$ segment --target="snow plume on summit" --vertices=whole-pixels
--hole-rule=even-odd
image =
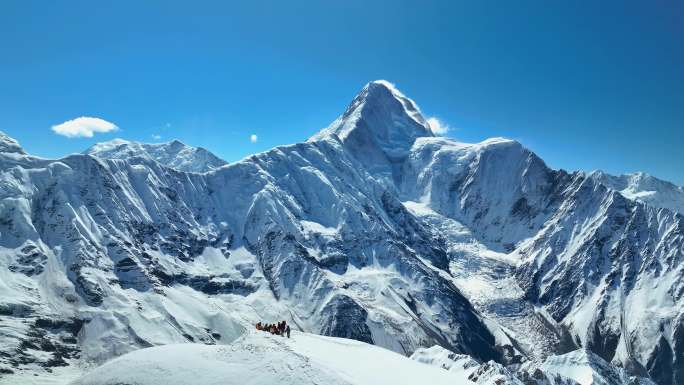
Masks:
[[[439,119],[435,117],[427,118],[427,122],[432,132],[436,135],[443,135],[450,131],[450,127],[443,122]]]

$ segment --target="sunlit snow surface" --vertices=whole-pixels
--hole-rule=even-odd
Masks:
[[[658,179],[650,175],[641,172],[630,174],[615,176],[599,171],[595,171],[588,174],[588,176],[619,192],[624,196],[629,199],[646,203],[655,207],[660,207],[669,209],[684,214],[684,187],[675,185],[672,183]]]
[[[106,159],[117,159],[128,160],[137,157],[153,160],[167,166],[180,171],[193,172],[207,172],[228,164],[227,162],[217,157],[206,149],[189,146],[176,140],[170,142],[150,144],[136,142],[119,139],[115,139],[110,141],[96,144],[85,151],[84,153]]]
[[[312,385],[316,384],[337,385],[415,385],[420,384],[453,385],[455,380],[453,376],[439,369],[413,361],[402,355],[371,345],[356,341],[295,332],[288,338],[250,330],[245,335],[229,345],[218,345],[210,346],[194,344],[169,345],[139,350],[113,360],[94,370],[71,384],[76,385],[245,385]]]
[[[454,375],[456,382],[465,377],[472,383],[480,385],[623,385],[654,385],[651,381],[646,379],[628,375],[623,369],[612,366],[596,355],[581,349],[566,354],[550,356],[542,363],[537,363],[530,361],[513,371],[495,362],[479,363],[468,356],[454,353],[438,346],[434,346],[430,348],[420,349],[413,353],[410,359],[429,365],[440,368]]]

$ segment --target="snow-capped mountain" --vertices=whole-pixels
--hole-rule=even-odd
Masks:
[[[469,381],[482,385],[611,385],[652,385],[651,380],[630,375],[622,368],[612,366],[597,355],[583,349],[560,355],[552,355],[542,362],[529,361],[514,371],[509,369],[498,363],[492,361],[484,363],[480,363],[468,356],[454,353],[438,346],[427,348],[418,349],[410,358],[416,361],[446,370],[461,378],[466,377]]]
[[[682,362],[682,338],[684,334],[683,269],[684,217],[671,211],[628,200],[618,192],[579,175],[574,175],[560,192],[561,201],[538,233],[520,243],[514,253],[522,262],[518,269],[519,281],[529,299],[542,305],[554,321],[567,331],[576,345],[587,347],[605,359],[629,368],[634,373],[649,374],[659,383],[681,383],[684,366]]]
[[[652,378],[660,385],[681,384],[684,380],[683,217],[668,209],[625,198],[616,188],[585,174],[550,170],[539,157],[515,141],[496,138],[472,145],[434,136],[415,103],[385,81],[370,82],[336,121],[306,142],[274,149],[213,170],[181,150],[150,151],[145,145],[128,143],[97,145],[84,154],[53,160],[30,157],[12,143],[0,156],[0,370],[9,379],[46,369],[67,374],[78,363],[99,363],[139,348],[175,343],[231,344],[257,321],[286,320],[299,330],[371,343],[407,355],[436,344],[483,365],[480,375],[509,372],[584,347],[632,374]]]
[[[629,375],[624,369],[610,365],[599,356],[587,350],[581,349],[562,355],[548,357],[540,366],[534,363],[530,363],[524,368],[523,373],[528,373],[527,378],[534,378],[536,373],[543,373],[548,379],[563,378],[568,378],[582,385],[620,385],[624,384],[637,385],[647,385],[654,384],[650,380]]]
[[[619,192],[628,199],[634,200],[646,203],[652,206],[666,208],[684,215],[684,187],[675,185],[669,182],[661,180],[645,173],[637,173],[615,176],[599,171],[594,171],[587,176],[610,188]]]
[[[134,159],[138,157],[156,161],[171,168],[181,171],[203,173],[224,166],[227,162],[219,158],[212,153],[201,147],[193,147],[176,140],[170,142],[151,144],[142,143],[120,139],[115,139],[110,141],[96,144],[85,151],[84,153],[99,157],[105,159]]]
[[[16,140],[6,135],[4,132],[0,131],[0,153],[13,153],[20,154],[24,155],[25,153],[23,149]]]

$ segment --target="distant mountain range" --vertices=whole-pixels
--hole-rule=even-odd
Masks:
[[[166,143],[147,144],[119,139],[115,139],[110,141],[96,144],[85,151],[84,153],[106,159],[116,159],[129,160],[132,158],[143,158],[146,160],[153,160],[163,165],[180,171],[193,172],[207,172],[223,166],[229,164],[205,149],[189,146],[177,140]]]
[[[549,169],[541,158],[517,142],[499,137],[470,145],[434,135],[416,104],[386,81],[368,83],[336,121],[304,143],[278,147],[229,165],[208,151],[178,142],[147,144],[118,140],[98,144],[82,153],[55,160],[29,156],[16,141],[0,133],[0,383],[15,383],[24,378],[76,377],[83,368],[146,347],[186,342],[243,346],[246,330],[258,321],[286,320],[298,331],[361,340],[461,374],[478,384],[633,384],[684,385],[684,189],[644,174],[618,176]]]

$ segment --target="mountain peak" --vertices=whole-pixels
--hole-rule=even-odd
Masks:
[[[611,189],[618,191],[625,197],[629,199],[642,202],[655,207],[664,208],[683,214],[684,214],[684,187],[676,185],[668,181],[662,180],[643,172],[638,172],[619,175],[612,175],[600,170],[597,170],[587,173],[587,177],[596,181]]]
[[[367,84],[364,89],[367,90],[366,95],[366,101],[378,102],[372,98],[380,98],[389,97],[399,102],[403,108],[404,112],[407,114],[420,125],[429,130],[429,126],[426,120],[422,115],[418,107],[414,101],[406,96],[391,83],[385,80],[375,80]]]
[[[311,140],[319,140],[334,135],[340,138],[344,143],[354,143],[354,146],[368,147],[374,144],[390,157],[400,156],[408,150],[417,138],[434,136],[426,120],[421,113],[416,103],[402,93],[390,82],[383,80],[376,80],[366,84],[363,88],[355,97],[342,115],[335,120],[331,125],[314,136]]]
[[[4,133],[4,132],[0,131],[0,153],[8,153],[27,154],[20,145],[19,142]]]
[[[127,159],[133,157],[141,157],[150,159],[166,166],[180,171],[191,172],[207,172],[227,164],[227,162],[219,158],[204,148],[189,146],[178,140],[162,143],[151,144],[125,140],[121,139],[115,139],[106,142],[95,144],[83,153],[107,159]]]

